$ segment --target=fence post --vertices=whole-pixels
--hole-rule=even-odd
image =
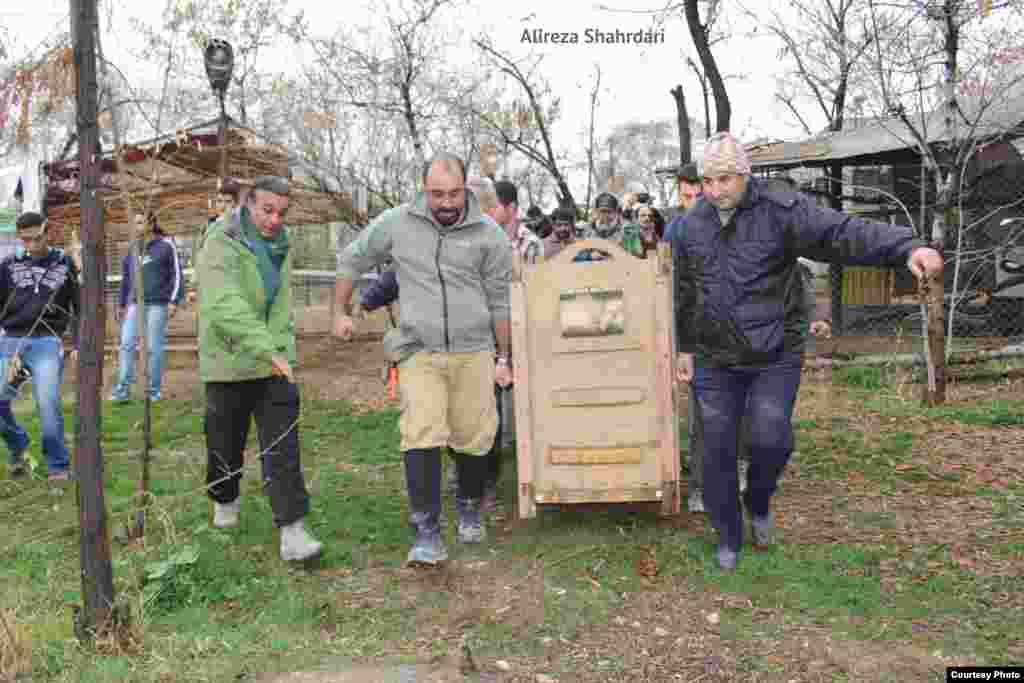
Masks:
[[[946,376],[945,333],[942,283],[928,276],[919,281],[919,295],[921,303],[925,350],[925,357],[927,364],[927,380],[922,387],[922,401],[927,407],[945,403],[946,395]]]
[[[78,637],[91,638],[98,632],[106,632],[113,625],[114,597],[110,548],[105,509],[101,436],[101,396],[106,328],[104,309],[104,295],[106,276],[105,239],[102,208],[97,193],[99,171],[95,34],[98,24],[96,0],[70,0],[76,82],[76,119],[79,144],[81,227],[83,247],[83,285],[80,316],[80,351],[77,394],[76,465],[80,530],[80,564],[84,609],[79,613],[76,628]]]

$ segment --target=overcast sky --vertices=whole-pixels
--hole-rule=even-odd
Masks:
[[[652,15],[636,11],[659,6],[642,0],[622,0],[605,3],[628,11],[607,12],[590,0],[517,0],[513,3],[471,0],[469,10],[458,14],[459,29],[467,39],[489,34],[496,46],[512,55],[526,55],[532,50],[545,53],[544,72],[564,100],[566,135],[575,135],[584,128],[589,113],[587,99],[595,63],[602,67],[604,89],[597,123],[602,131],[629,120],[675,119],[674,104],[668,90],[680,81],[684,85],[692,117],[704,118],[697,81],[684,66],[684,56],[693,53],[689,33],[681,17],[669,21],[662,26],[664,43],[650,45],[586,43],[588,28],[604,32],[652,29]],[[747,139],[763,135],[799,138],[799,130],[774,101],[774,77],[781,66],[775,58],[777,46],[769,39],[739,35],[715,48],[723,73],[744,77],[727,82],[733,106],[733,128]],[[35,46],[67,25],[68,0],[4,0],[0,9],[0,21],[17,35],[15,49]],[[130,78],[143,75],[125,50],[137,43],[126,19],[134,15],[155,24],[162,3],[118,1],[117,40],[105,42],[106,52]],[[362,23],[368,15],[365,3],[292,0],[290,9],[304,11],[315,27],[335,27],[339,22]],[[523,30],[577,33],[580,43],[533,45],[522,41]],[[282,68],[279,64],[269,64],[270,71]],[[560,144],[575,145],[568,140]]]

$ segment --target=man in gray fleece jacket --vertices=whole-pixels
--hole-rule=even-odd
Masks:
[[[440,532],[442,448],[448,446],[455,454],[460,489],[458,542],[479,544],[486,534],[479,514],[487,468],[485,456],[495,439],[498,420],[492,385],[511,383],[509,287],[513,251],[504,230],[481,211],[475,196],[466,190],[465,164],[456,157],[442,153],[426,164],[423,177],[425,190],[411,202],[385,212],[372,223],[338,257],[335,334],[344,341],[352,338],[354,330],[350,301],[356,279],[376,265],[392,260],[401,291],[401,322],[385,338],[385,348],[398,365],[401,394],[400,434],[410,502],[410,522],[417,536],[407,558],[410,564],[433,565],[448,558]]]

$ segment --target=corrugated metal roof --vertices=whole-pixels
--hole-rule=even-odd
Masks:
[[[846,130],[825,133],[800,141],[783,141],[753,144],[747,147],[753,168],[761,168],[826,164],[847,159],[917,148],[914,136],[905,123],[896,117],[867,119],[861,124]],[[974,138],[984,138],[1008,135],[1014,138],[1024,136],[1024,92],[988,102],[982,113],[967,112],[958,122],[958,134]],[[943,111],[936,110],[925,116],[908,116],[933,144],[947,140]],[[965,121],[977,121],[973,129]]]

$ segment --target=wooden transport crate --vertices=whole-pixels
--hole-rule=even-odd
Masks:
[[[550,261],[529,268],[517,266],[511,286],[519,513],[521,518],[535,517],[538,504],[659,502],[662,515],[680,512],[679,482],[680,472],[676,394],[673,384],[675,369],[672,258],[667,244],[647,260],[637,258],[604,240],[584,240],[570,245]],[[585,249],[598,249],[612,255],[608,261],[574,262],[572,258]]]

